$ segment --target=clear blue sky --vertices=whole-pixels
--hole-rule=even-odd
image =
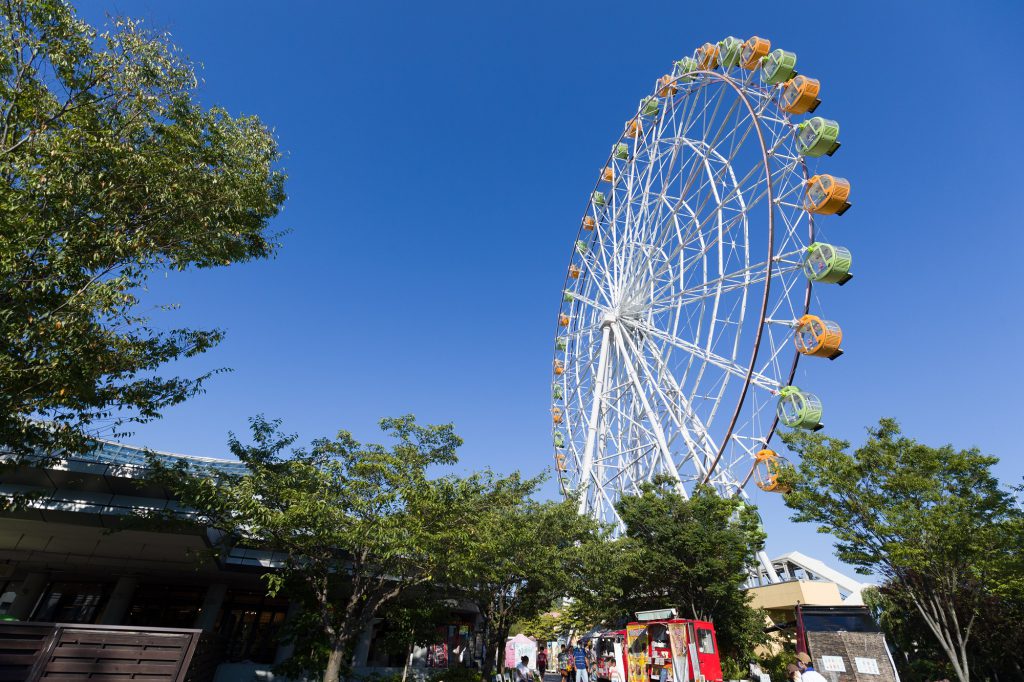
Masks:
[[[551,464],[549,397],[552,330],[571,244],[596,174],[637,101],[673,61],[708,40],[757,34],[798,53],[800,70],[823,81],[821,114],[841,121],[843,146],[830,167],[853,182],[853,208],[829,234],[854,250],[856,280],[828,299],[828,316],[842,322],[846,354],[834,363],[803,363],[798,382],[822,396],[828,432],[855,440],[882,414],[899,417],[908,434],[930,443],[977,447],[1002,457],[999,473],[1018,482],[1024,470],[1016,428],[1022,416],[1022,238],[1024,67],[1021,62],[1024,4],[1017,2],[513,2],[177,2],[97,0],[78,4],[82,17],[96,24],[108,13],[134,15],[165,31],[205,68],[202,101],[260,117],[275,129],[286,154],[289,199],[275,226],[291,231],[277,260],[153,281],[153,301],[181,303],[181,310],[161,317],[163,326],[220,326],[229,334],[220,348],[179,368],[190,373],[225,365],[235,370],[210,381],[208,394],[167,412],[165,420],[140,428],[129,441],[168,451],[223,456],[227,430],[243,431],[250,414],[277,416],[306,439],[345,428],[372,440],[380,416],[413,412],[423,421],[454,421],[465,440],[461,467],[537,473]],[[810,527],[791,524],[778,497],[754,490],[768,527],[770,553],[798,549],[834,563],[829,544]]]

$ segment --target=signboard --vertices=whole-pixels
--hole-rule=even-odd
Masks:
[[[669,635],[672,654],[672,658],[673,678],[675,682],[686,682],[690,679],[689,670],[688,645],[688,631],[685,623],[670,623],[667,627]]]
[[[627,682],[625,673],[623,643],[617,641],[613,643],[614,649],[615,663],[611,673],[611,682]]]
[[[846,672],[845,664],[842,658],[838,656],[821,656],[820,659],[822,666],[825,671],[836,672]]]
[[[855,657],[855,666],[858,672],[863,674],[880,675],[880,670],[878,665],[878,661],[874,658]]]
[[[628,663],[628,674],[629,682],[646,682],[647,668],[647,634],[646,627],[641,625],[627,627],[626,640]]]

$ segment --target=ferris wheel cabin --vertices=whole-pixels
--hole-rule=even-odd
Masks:
[[[818,117],[814,117],[798,125],[796,135],[798,150],[800,154],[810,157],[819,157],[825,155],[831,156],[838,150],[841,144],[838,140],[839,132],[839,125],[836,121]]]
[[[810,213],[826,215],[841,215],[849,209],[851,205],[848,200],[850,192],[850,182],[845,179],[826,174],[821,174],[810,177],[804,208]]]
[[[719,63],[719,49],[717,45],[712,43],[706,43],[696,50],[694,57],[700,69],[709,70],[716,68]]]
[[[820,105],[821,101],[818,97],[820,90],[820,84],[818,80],[801,75],[797,75],[792,79],[785,82],[780,98],[782,110],[792,114],[800,114],[812,112]]]
[[[814,315],[806,314],[799,319],[795,335],[795,343],[798,351],[803,355],[815,357],[825,357],[832,361],[844,353],[840,348],[842,337],[842,331],[839,325],[832,321],[822,319]]]
[[[852,254],[849,250],[843,247],[816,241],[809,246],[805,255],[803,265],[803,270],[805,274],[811,281],[823,283],[834,283],[841,286],[851,279]]]
[[[718,43],[718,48],[720,60],[723,67],[730,68],[737,66],[740,60],[743,43],[741,40],[732,36],[728,36]]]
[[[821,401],[816,395],[802,391],[794,386],[785,386],[779,393],[779,400],[777,406],[777,416],[782,423],[789,427],[815,431],[820,430],[823,426],[821,419],[823,410]]]
[[[797,58],[795,53],[780,49],[776,49],[769,54],[762,62],[762,69],[764,80],[771,85],[777,85],[789,80],[797,74],[795,69]]]
[[[771,44],[769,40],[761,38],[757,36],[753,36],[742,44],[740,56],[740,64],[744,69],[751,70],[755,70],[761,65],[763,58],[767,56],[771,48]]]
[[[779,483],[778,479],[780,468],[780,457],[775,451],[768,449],[764,449],[755,454],[755,469],[757,478],[756,485],[762,490],[769,492],[774,492],[785,493],[790,491],[790,488]]]

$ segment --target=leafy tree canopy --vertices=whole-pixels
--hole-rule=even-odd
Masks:
[[[380,421],[392,445],[358,443],[349,432],[340,431],[334,439],[316,439],[308,449],[292,447],[297,437],[281,433],[278,422],[259,417],[251,421],[253,442],[248,445],[231,435],[230,451],[249,468],[247,474],[212,477],[205,471],[191,471],[186,463],[168,469],[151,457],[152,479],[164,482],[193,513],[196,523],[223,531],[228,539],[220,549],[228,552],[233,542],[278,550],[283,565],[265,576],[271,595],[282,590],[301,603],[316,625],[314,640],[326,643],[328,654],[323,680],[335,682],[355,639],[382,608],[412,589],[432,583],[443,584],[465,541],[473,535],[473,518],[480,500],[467,493],[474,492],[455,478],[429,479],[427,469],[456,462],[456,449],[461,443],[451,425],[419,426],[411,416]]]
[[[571,501],[539,502],[532,498],[543,478],[524,479],[515,474],[502,478],[489,471],[468,477],[464,482],[480,505],[470,530],[472,534],[461,541],[451,580],[454,587],[480,606],[485,632],[486,651],[482,672],[485,680],[501,659],[505,641],[514,623],[535,617],[592,577],[586,570],[585,556],[599,551],[603,538],[594,520],[580,515]]]
[[[756,510],[739,500],[720,497],[712,490],[700,486],[688,500],[675,491],[672,479],[661,477],[644,486],[639,495],[622,498],[616,506],[625,527],[625,533],[600,556],[591,558],[594,573],[605,577],[591,582],[592,589],[580,594],[581,600],[589,605],[594,616],[610,624],[618,624],[632,618],[637,611],[670,607],[677,608],[681,617],[714,621],[720,646],[727,655],[744,658],[751,656],[756,645],[764,640],[764,614],[748,605],[748,597],[742,588],[765,538]]]
[[[221,341],[222,330],[157,329],[139,309],[139,296],[152,272],[221,266],[272,256],[277,246],[267,227],[284,200],[284,174],[275,168],[281,156],[272,133],[254,116],[233,117],[222,108],[202,109],[194,100],[198,83],[194,67],[164,36],[145,30],[138,22],[121,18],[102,34],[80,20],[64,0],[3,0],[0,4],[0,389],[0,444],[23,452],[31,448],[80,450],[89,446],[82,431],[158,417],[161,410],[198,392],[205,378],[163,378],[155,372],[169,361],[202,353]]]
[[[991,470],[997,459],[980,453],[977,449],[958,450],[949,445],[935,448],[903,436],[896,421],[884,418],[870,432],[866,443],[851,453],[849,443],[820,434],[793,431],[783,437],[789,447],[801,457],[799,466],[783,472],[779,480],[791,489],[785,503],[795,511],[794,520],[816,523],[820,531],[836,536],[838,557],[865,573],[876,573],[886,579],[891,603],[912,605],[943,651],[961,682],[969,681],[969,643],[987,599],[1020,594],[1024,573],[1020,548],[1024,536],[1021,510],[1011,492],[1001,487]]]

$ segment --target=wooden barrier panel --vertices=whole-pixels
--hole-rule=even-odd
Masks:
[[[51,682],[70,682],[88,679],[93,682],[109,682],[128,680],[146,680],[152,682],[184,682],[200,634],[200,630],[43,623],[0,623],[0,681],[35,682],[42,679]]]

